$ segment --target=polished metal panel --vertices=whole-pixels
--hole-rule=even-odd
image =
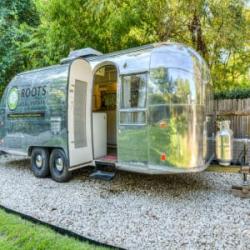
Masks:
[[[148,157],[148,145],[147,130],[147,126],[145,125],[140,126],[128,124],[129,125],[120,125],[118,131],[118,160],[119,164],[129,163],[132,168],[134,164],[136,165],[140,165],[146,167],[147,167]]]
[[[97,69],[102,63],[107,62],[111,62],[116,66],[120,76],[122,75],[131,74],[141,73],[144,72],[149,71],[150,60],[151,52],[154,47],[153,45],[150,46],[146,46],[141,49],[139,49],[141,48],[122,51],[119,53],[113,53],[101,56],[94,58],[90,59],[92,58],[87,59],[90,63],[93,69]]]
[[[204,107],[200,105],[178,105],[174,104],[170,105],[160,104],[162,105],[150,105],[149,108],[149,164],[152,165],[165,166],[179,168],[193,168],[201,166],[204,164],[203,153],[203,144],[204,112]]]
[[[149,118],[148,120],[149,130],[148,134],[149,138],[149,166],[165,167],[172,168],[189,169],[200,168],[205,165],[205,161],[207,158],[207,126],[205,114],[205,99],[206,85],[209,81],[207,66],[201,57],[191,49],[182,45],[177,44],[170,46],[166,45],[154,49],[151,56],[150,75],[148,86],[148,106]]]
[[[151,69],[150,76],[153,82],[149,83],[149,101],[150,105],[157,104],[199,104],[203,101],[202,90],[202,85],[199,84],[200,80],[200,77],[182,69],[177,69],[160,67]]]
[[[0,130],[2,143],[0,145],[1,149],[9,152],[15,148],[15,152],[19,154],[27,154],[28,150],[30,146],[51,146],[63,148],[66,155],[68,154],[67,141],[67,122],[66,118],[67,110],[67,105],[66,101],[67,95],[67,82],[69,64],[55,66],[23,73],[16,76],[8,85],[2,98],[0,120],[4,122]],[[8,105],[8,97],[9,93],[12,88],[16,88],[18,92],[18,101],[15,109],[10,109]]]
[[[233,158],[233,132],[230,128],[230,121],[224,120],[226,121],[221,121],[219,122],[219,126],[220,130],[216,133],[216,153],[217,161],[218,159],[220,165],[229,166]]]

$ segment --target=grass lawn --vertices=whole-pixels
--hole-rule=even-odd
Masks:
[[[58,250],[56,249],[65,250],[82,250],[97,249],[95,250],[107,249],[107,248],[91,245],[87,243],[83,243],[67,236],[63,236],[44,226],[39,225],[26,221],[17,216],[10,214],[6,213],[2,210],[0,210],[0,249],[9,250],[46,250]]]

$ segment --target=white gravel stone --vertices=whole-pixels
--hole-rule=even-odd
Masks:
[[[158,176],[151,176],[119,172],[114,180],[110,182],[89,179],[89,170],[80,170],[76,172],[70,182],[61,184],[53,181],[49,178],[45,179],[36,179],[30,170],[29,160],[23,160],[19,157],[1,155],[0,160],[0,204],[58,226],[69,229],[92,239],[127,249],[240,249],[250,249],[250,200],[237,198],[231,194],[230,189],[232,184],[236,185],[241,183],[241,176],[237,174],[224,174],[203,172],[195,174],[189,174]]]

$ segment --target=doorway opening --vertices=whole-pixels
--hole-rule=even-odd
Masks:
[[[93,141],[94,159],[99,161],[108,162],[116,162],[117,158],[117,116],[116,118],[117,110],[117,68],[113,65],[106,65],[101,67],[95,72],[93,84],[92,109],[93,135]]]

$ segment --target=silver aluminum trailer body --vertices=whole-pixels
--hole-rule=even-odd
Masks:
[[[48,164],[58,166],[57,173],[59,177],[63,166],[68,171],[88,165],[95,165],[95,161],[101,161],[95,157],[95,150],[93,129],[94,117],[94,113],[115,113],[115,128],[113,128],[116,156],[111,162],[118,168],[128,171],[155,174],[195,172],[204,170],[214,156],[207,153],[207,127],[209,122],[205,112],[205,106],[211,95],[211,82],[207,65],[200,55],[192,49],[182,44],[170,43],[159,43],[98,56],[65,60],[63,64],[19,74],[10,83],[6,89],[1,102],[1,111],[0,150],[12,153],[32,156],[33,148],[44,148],[48,151],[41,155],[49,158],[54,150],[62,150],[65,162],[61,163],[58,153]],[[93,102],[100,98],[95,92],[108,84],[98,83],[111,68],[115,75],[112,84],[116,102],[111,111],[107,109],[95,111]],[[107,94],[104,99],[100,99],[101,106],[105,102],[110,91],[102,91],[100,95]],[[65,178],[54,179],[60,181]],[[34,163],[39,163],[39,158]]]

